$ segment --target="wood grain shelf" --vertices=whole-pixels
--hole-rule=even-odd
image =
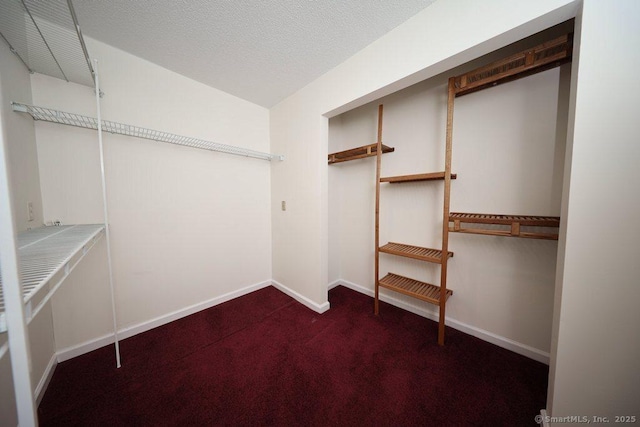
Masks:
[[[399,183],[412,182],[425,181],[440,180],[444,180],[445,176],[445,172],[436,172],[432,173],[427,173],[408,175],[397,176],[387,177],[380,178],[380,182]],[[457,179],[457,174],[451,174],[451,179]]]
[[[411,258],[423,261],[441,264],[442,262],[442,252],[441,250],[415,246],[391,242],[379,248],[380,252]],[[453,257],[454,253],[452,252],[448,252],[448,258]]]
[[[558,239],[558,233],[546,233],[525,231],[521,231],[521,226],[536,227],[546,227],[555,228],[559,227],[560,217],[490,214],[466,213],[452,212],[449,216],[449,223],[453,222],[453,226],[449,225],[449,231],[454,232],[511,237],[532,238],[539,239],[554,240]],[[462,228],[460,224],[488,224],[509,226],[508,230],[491,229],[481,228]]]
[[[438,286],[419,281],[392,273],[388,273],[386,276],[379,280],[379,286],[385,288],[434,304],[439,305],[440,301],[441,288]],[[448,288],[445,292],[445,300],[454,293]]]
[[[348,161],[370,157],[377,156],[377,143],[367,145],[339,152],[332,153],[328,155],[328,164],[338,163]],[[383,144],[382,147],[382,154],[387,153],[394,152],[395,148],[387,146]]]
[[[572,60],[573,38],[573,32],[543,43],[525,51],[520,52],[504,59],[455,77],[455,96],[458,97],[500,84],[518,79],[556,67]]]

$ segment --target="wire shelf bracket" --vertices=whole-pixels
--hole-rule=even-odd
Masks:
[[[275,160],[284,160],[284,155],[271,154],[244,148],[170,133],[101,119],[102,130],[114,134],[129,136],[189,147],[202,149],[270,161]],[[14,102],[12,102],[13,111],[30,114],[33,119],[94,130],[98,130],[98,120],[92,117],[36,106]]]

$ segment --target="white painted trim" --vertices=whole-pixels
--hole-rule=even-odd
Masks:
[[[329,310],[330,306],[329,302],[327,301],[321,304],[317,304],[304,296],[280,283],[274,280],[270,281],[274,287],[286,294],[295,299],[302,304],[314,311],[321,314]]]
[[[107,334],[79,344],[61,349],[56,352],[57,360],[60,363],[105,346],[114,343],[114,338],[113,334]]]
[[[327,289],[330,290],[340,285],[342,280],[338,279],[332,282],[327,285]]]
[[[446,325],[458,330],[516,353],[548,365],[550,358],[550,354],[538,349],[462,322],[447,316],[445,321]],[[428,318],[437,322],[438,318],[437,310],[431,310],[402,301],[388,294],[381,289],[380,296],[380,300],[418,315]],[[366,287],[341,279],[329,285],[333,287],[337,286],[336,282],[348,288],[372,297],[375,291]]]
[[[365,287],[342,279],[338,279],[338,280],[332,283],[333,287],[341,285],[348,288],[371,297],[374,297],[374,290]],[[381,293],[380,299],[386,302],[390,301],[386,301]]]
[[[118,333],[119,340],[128,338],[201,311],[269,286],[273,283],[270,279],[262,282],[245,287],[211,299],[155,318],[148,321],[120,329]],[[62,362],[105,346],[114,343],[114,335],[111,333],[96,338],[77,345],[58,350],[57,355],[57,361]]]
[[[34,396],[35,394],[36,405],[39,405],[47,389],[57,365],[57,357],[55,353],[54,353],[51,358],[43,374],[43,375],[35,389]]]
[[[212,307],[269,286],[272,282],[269,280],[245,287],[211,299],[156,318],[140,324],[124,328],[119,331],[123,339],[127,338],[174,321]]]

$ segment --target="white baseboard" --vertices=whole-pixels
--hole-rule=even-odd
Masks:
[[[302,304],[314,311],[321,314],[329,310],[330,306],[329,302],[327,301],[321,304],[317,304],[304,296],[280,283],[272,279],[271,283],[274,287],[293,298]]]
[[[71,346],[58,350],[56,354],[58,363],[60,363],[108,345],[114,343],[114,337],[112,333],[110,333],[73,346]]]
[[[119,340],[125,339],[160,326],[231,300],[269,286],[273,283],[270,279],[211,299],[167,314],[136,325],[123,328],[117,332]],[[113,333],[102,336],[77,345],[61,349],[57,353],[57,361],[62,362],[97,349],[110,344],[114,342]]]
[[[142,323],[121,329],[118,333],[120,339],[124,339],[217,305],[271,285],[295,299],[312,310],[320,314],[329,310],[330,306],[328,301],[322,304],[317,304],[297,292],[274,280],[269,280],[243,288],[203,302],[173,312]],[[446,325],[501,347],[549,365],[549,353],[540,350],[459,321],[450,317],[446,317]],[[62,349],[57,352],[57,362],[62,362],[105,346],[114,342],[113,334],[107,334],[89,341],[73,346]],[[395,306],[438,322],[437,311],[407,303],[385,293],[381,292],[380,299]],[[340,279],[328,284],[328,290],[341,285],[366,295],[373,297],[374,291],[366,287],[344,280]],[[43,378],[39,390],[45,389],[50,378]],[[55,367],[55,359],[48,371]]]
[[[142,323],[137,325],[126,327],[119,331],[119,338],[124,339],[163,325],[179,319],[234,299],[271,285],[271,281],[267,280],[262,282],[245,287],[194,305],[173,312]]]
[[[445,321],[446,325],[463,332],[519,354],[548,365],[550,357],[549,353],[532,347],[527,345],[459,321],[447,316]],[[438,322],[438,314],[437,310],[431,310],[424,307],[414,305],[398,299],[385,293],[381,289],[380,296],[380,300],[418,315]],[[332,288],[341,284],[348,288],[372,297],[374,296],[374,290],[365,287],[345,280],[340,279],[328,285],[328,287]]]
[[[332,282],[327,285],[327,289],[330,290],[340,285],[341,285],[341,281],[342,280],[338,279]]]
[[[57,365],[57,358],[55,352],[51,358],[43,374],[43,375],[35,389],[35,395],[36,405],[39,405],[50,382],[54,372]]]

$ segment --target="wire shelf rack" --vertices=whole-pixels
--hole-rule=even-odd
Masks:
[[[102,120],[102,130],[114,134],[123,135],[207,150],[271,161],[275,159],[283,160],[284,156],[267,153],[230,145],[213,142],[196,138],[178,135],[162,131],[154,130],[137,126]],[[73,113],[65,112],[43,107],[12,102],[13,111],[26,113],[32,116],[34,120],[38,120],[67,125],[96,130],[98,129],[98,119]]]
[[[93,70],[80,28],[78,24],[71,0],[0,0],[0,38],[6,42],[13,53],[17,55],[30,72],[36,72],[92,87],[94,86],[94,77]]]
[[[35,317],[75,267],[102,236],[105,229],[104,224],[93,224],[91,225],[75,225],[42,227],[19,233],[17,237],[21,284],[24,303],[28,304],[27,315],[28,322]],[[36,294],[55,278],[57,279],[56,283],[50,287],[48,293],[40,300],[35,308],[31,307],[31,301]],[[0,332],[7,332],[6,323],[4,318],[5,303],[1,285],[0,288]],[[0,285],[2,284],[1,271],[0,273]]]

